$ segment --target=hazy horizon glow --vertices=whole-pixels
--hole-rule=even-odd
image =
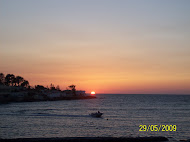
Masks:
[[[85,0],[71,0],[67,1],[57,0],[52,1],[48,0],[32,0],[26,1],[22,0],[12,1],[0,0],[0,7],[0,72],[5,74],[10,73],[22,76],[29,81],[31,85],[35,85],[40,84],[46,86],[52,84],[59,85],[62,90],[71,84],[75,84],[77,89],[83,89],[90,93],[93,89],[97,93],[120,93],[124,94],[137,93],[151,93],[160,94],[158,93],[190,94],[190,23],[189,10],[190,1],[186,0],[181,1],[177,0],[158,1],[142,0],[102,0],[91,1]]]

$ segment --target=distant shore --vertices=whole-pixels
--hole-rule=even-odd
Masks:
[[[165,137],[138,137],[134,138],[130,137],[66,137],[64,138],[25,138],[9,139],[0,139],[1,142],[89,142],[87,141],[94,142],[156,142],[167,141],[169,140]]]
[[[54,88],[56,87],[45,88],[44,86],[40,85],[35,86],[35,88],[28,88],[21,86],[10,86],[2,84],[0,84],[0,103],[19,102],[27,102],[46,101],[51,101],[66,100],[70,100],[89,99],[93,99],[97,97],[95,96],[86,94],[84,90],[76,90],[74,85],[68,86],[72,89],[71,90],[67,89],[68,90],[62,90]]]
[[[16,76],[13,74],[9,74],[5,75],[2,73],[0,73],[0,105],[1,103],[18,102],[26,102],[45,101],[49,101],[66,100],[70,100],[87,99],[91,99],[96,98],[95,96],[90,96],[85,93],[85,90],[76,90],[76,85],[69,85],[67,89],[66,87],[66,90],[61,90],[58,84],[56,87],[51,82],[50,87],[45,87],[42,85],[36,85],[33,87],[29,85],[29,81],[25,80],[24,78],[20,76]],[[92,95],[95,95],[95,92],[91,92],[94,94]]]

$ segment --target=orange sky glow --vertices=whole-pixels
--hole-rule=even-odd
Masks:
[[[0,30],[0,72],[5,74],[10,73],[22,76],[33,86],[38,84],[46,86],[51,84],[58,85],[63,89],[72,84],[76,84],[76,89],[85,90],[89,94],[93,89],[96,93],[129,94],[138,94],[142,93],[157,94],[190,94],[190,23],[190,19],[188,14],[189,8],[185,3],[175,1],[171,6],[169,2],[159,1],[147,1],[141,2],[125,1],[115,2],[111,0],[109,4],[104,1],[100,6],[99,2],[81,1],[82,2],[54,1],[41,2],[35,1],[20,1],[14,2],[0,1],[0,8],[1,9],[0,16],[1,21]]]

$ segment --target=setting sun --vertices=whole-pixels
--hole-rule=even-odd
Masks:
[[[93,95],[96,93],[93,91],[90,93]]]

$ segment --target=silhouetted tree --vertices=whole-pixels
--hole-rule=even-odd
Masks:
[[[37,90],[42,90],[47,89],[42,85],[36,85],[35,88]]]
[[[56,87],[56,90],[60,91],[60,88],[58,84]]]
[[[28,87],[29,86],[29,82],[26,80],[24,80],[21,84],[22,87]]]
[[[4,84],[8,86],[12,85],[13,86],[18,86],[16,85],[21,86],[19,85],[26,87],[30,86],[29,85],[29,83],[26,79],[25,81],[24,78],[20,76],[16,76],[15,78],[15,75],[11,74],[7,74],[5,78],[3,73],[0,73],[0,84]]]
[[[12,83],[12,87],[14,83],[14,86],[16,86],[17,82],[16,78],[13,78]]]
[[[16,80],[15,75],[12,75],[11,78],[11,84],[13,87],[15,83],[16,85]]]
[[[50,85],[50,90],[56,90],[56,89],[52,83]]]
[[[18,85],[19,87],[21,82],[22,83],[24,80],[24,78],[20,76],[17,76],[16,78],[16,82]]]
[[[46,88],[49,90],[49,88],[47,84]]]
[[[0,73],[0,84],[4,84],[5,80],[4,74],[2,73]]]
[[[67,86],[73,90],[74,89],[75,89],[76,86],[74,85],[69,85],[71,86]]]
[[[9,86],[10,86],[11,83],[13,87],[15,76],[12,74],[7,74],[5,78],[5,84]]]
[[[74,95],[76,96],[76,91],[75,87],[77,87],[74,85],[67,86],[72,89],[70,90],[72,90]]]

